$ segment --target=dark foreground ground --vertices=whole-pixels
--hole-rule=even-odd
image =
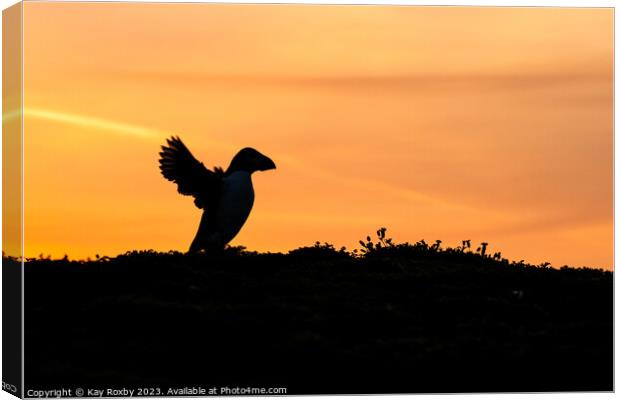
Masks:
[[[137,387],[178,388],[195,385],[203,387],[286,387],[289,394],[314,393],[474,392],[493,391],[612,391],[613,378],[612,273],[589,269],[534,267],[455,250],[443,251],[421,244],[372,251],[364,257],[355,257],[323,245],[297,250],[287,254],[260,254],[229,251],[219,255],[141,252],[90,262],[31,260],[25,264],[25,355],[26,389],[68,387],[96,388]]]

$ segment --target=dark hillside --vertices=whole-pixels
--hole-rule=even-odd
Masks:
[[[86,262],[38,259],[26,261],[25,352],[26,388],[73,386],[102,388],[140,386],[167,388],[200,385],[204,387],[240,386],[286,387],[289,394],[312,393],[343,393],[613,390],[613,274],[602,270],[565,268],[561,269],[513,263],[463,248],[441,250],[439,244],[393,245],[379,233],[381,248],[364,242],[365,254],[355,256],[327,245],[299,249],[286,254],[259,254],[230,249],[219,255],[137,252]]]

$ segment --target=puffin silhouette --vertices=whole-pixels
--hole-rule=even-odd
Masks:
[[[219,167],[214,167],[213,171],[208,169],[194,157],[179,137],[174,136],[166,140],[168,145],[163,145],[160,154],[159,167],[164,178],[177,184],[179,194],[194,196],[194,204],[199,208],[204,210],[197,233],[190,247],[188,252],[197,252],[201,250],[212,251],[219,251],[238,234],[248,217],[252,208],[254,200],[254,192],[251,177],[253,172],[275,169],[276,165],[271,159],[252,148],[247,147],[242,149],[235,155],[226,171]]]

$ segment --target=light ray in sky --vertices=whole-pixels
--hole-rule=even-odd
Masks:
[[[24,117],[40,119],[62,123],[89,128],[97,129],[119,134],[126,134],[146,138],[163,138],[167,133],[158,130],[138,125],[120,122],[102,118],[81,115],[39,108],[24,108]],[[14,118],[19,116],[19,111],[14,111],[3,115],[3,122],[10,118]]]
[[[124,135],[128,135],[145,139],[158,140],[163,141],[166,137],[179,133],[171,130],[163,130],[135,124],[104,118],[61,111],[42,108],[26,107],[23,111],[24,118],[29,118],[58,123],[71,125],[75,127],[94,129],[114,134]],[[235,148],[234,144],[211,140],[208,144],[209,148],[214,148],[233,151]],[[3,124],[18,119],[22,115],[21,110],[13,110],[2,114]]]

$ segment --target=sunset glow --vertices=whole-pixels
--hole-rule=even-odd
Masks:
[[[158,152],[166,137],[177,134],[204,165],[226,167],[239,148],[251,146],[272,158],[279,168],[253,175],[256,200],[248,222],[231,244],[261,251],[285,251],[319,241],[357,249],[359,240],[384,225],[396,242],[441,239],[446,246],[460,245],[462,240],[489,243],[490,252],[501,251],[504,257],[536,263],[613,268],[613,9],[181,4],[145,3],[32,3],[24,3],[24,89],[25,255],[81,258],[117,254],[131,249],[187,250],[198,225],[201,212],[158,173]]]

